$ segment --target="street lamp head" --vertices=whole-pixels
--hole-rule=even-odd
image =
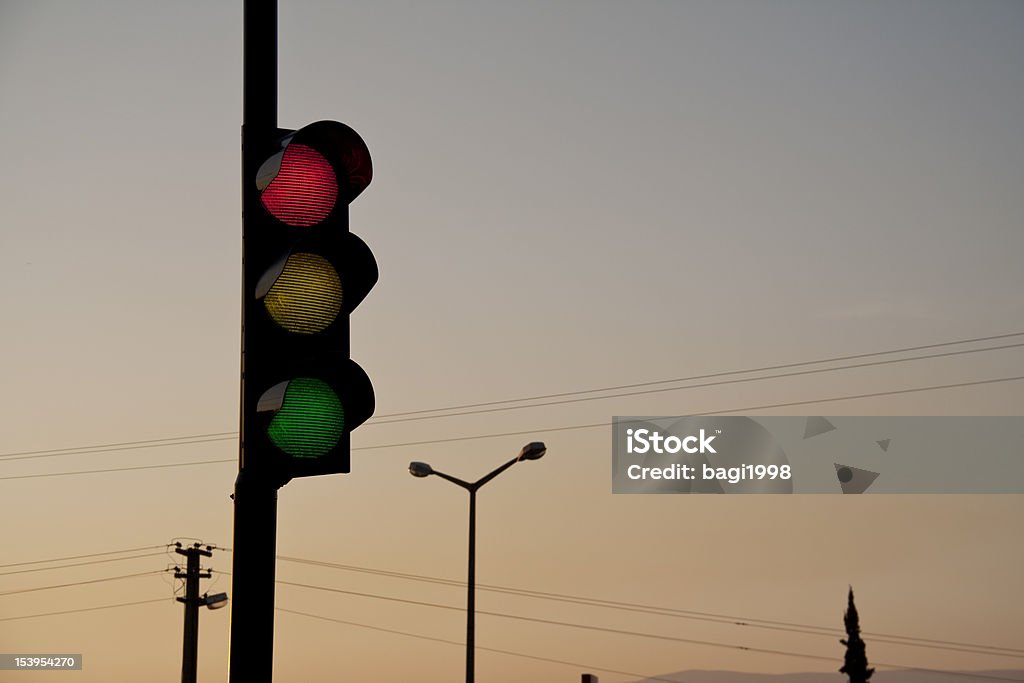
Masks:
[[[409,473],[416,477],[426,477],[434,473],[433,469],[429,464],[422,462],[411,462],[409,465]]]
[[[205,605],[208,609],[215,610],[226,606],[228,601],[228,597],[227,593],[223,592],[211,595],[204,595],[200,602]]]
[[[523,447],[518,457],[518,460],[536,460],[541,458],[546,452],[546,445],[542,442],[531,442]]]

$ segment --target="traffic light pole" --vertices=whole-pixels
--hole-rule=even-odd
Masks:
[[[245,469],[246,445],[243,438],[240,444],[240,469],[235,483],[234,502],[234,526],[229,671],[229,683],[271,683],[273,674],[273,665],[277,500],[277,490],[282,483],[257,476]],[[256,191],[246,182],[263,146],[277,133],[277,0],[244,0],[242,165],[243,177],[243,206],[248,193]],[[242,404],[240,434],[245,435],[246,404],[253,400],[246,390],[244,333],[250,283],[245,282],[245,269],[243,264],[242,307],[241,392]],[[245,258],[245,217],[243,213],[243,262]]]
[[[234,530],[229,669],[229,683],[271,683],[273,674],[276,527],[278,489],[294,477],[350,472],[350,432],[371,416],[374,408],[372,384],[364,371],[349,356],[349,315],[378,280],[377,264],[368,246],[349,230],[348,206],[372,180],[372,163],[366,143],[353,129],[338,121],[318,121],[293,131],[277,127],[277,0],[244,0],[242,163],[242,272],[241,399],[239,469],[234,491]]]
[[[234,510],[235,519],[234,528],[230,638],[229,683],[268,683],[272,681],[273,663],[277,502],[277,485],[260,479],[243,469],[239,473],[235,483]]]

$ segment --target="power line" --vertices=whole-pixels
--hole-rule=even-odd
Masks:
[[[514,588],[478,583],[476,588],[486,591],[591,606],[732,625],[831,637],[846,634],[843,630],[827,627],[671,608],[571,595]],[[975,654],[1024,658],[1024,649],[920,638],[899,635],[864,632],[865,636],[872,638],[873,642],[964,652]],[[449,579],[314,560],[278,555],[276,559],[291,562],[436,584],[463,587],[465,582]]]
[[[211,443],[215,442],[237,440],[238,436],[237,432],[229,432],[230,436],[224,435],[214,438],[198,438],[190,440],[184,440],[192,437],[169,437],[165,443],[158,443],[154,440],[145,442],[135,442],[146,445],[124,445],[118,444],[114,447],[102,448],[90,447],[58,449],[50,451],[31,451],[10,453],[0,457],[4,461],[8,461],[77,455],[83,455],[172,446]]]
[[[406,420],[386,420],[390,418],[441,412],[467,408],[474,408],[573,396],[687,381],[706,379],[865,358],[1023,336],[1024,331],[938,343],[804,361],[779,364],[676,378],[501,400],[455,405],[447,407],[383,414],[371,420],[366,424],[386,424]],[[237,440],[238,431],[188,435],[60,448],[11,452],[0,455],[0,460],[11,460],[111,452],[168,446],[185,445]],[[1024,346],[1022,343],[913,357],[790,373],[663,389],[522,406],[512,406],[495,410],[504,410],[562,404],[584,400],[593,400],[643,394],[778,378],[934,358],[1013,348]],[[438,418],[492,411],[483,410],[433,416]]]
[[[628,672],[574,662],[544,657],[517,652],[475,645],[475,649],[546,662],[560,664],[575,667],[579,669],[586,669],[633,677],[642,678],[646,680],[666,681],[670,683],[686,683],[677,679],[672,679],[646,676],[635,672]],[[388,633],[406,636],[419,639],[460,646],[465,646],[463,642],[445,639],[375,626],[292,610],[276,606],[277,611],[304,616],[325,621],[353,626]]]
[[[216,433],[188,435],[176,437],[166,437],[154,439],[126,441],[111,443],[28,451],[23,451],[0,454],[0,458],[11,458],[18,456],[41,454],[59,454],[71,451],[86,451],[94,449],[100,449],[107,450],[122,446],[140,446],[145,444],[168,445],[176,444],[164,444],[159,442],[172,441],[178,441],[184,439],[199,439],[219,437],[224,437],[238,432],[223,432]]]
[[[794,377],[844,370],[871,367],[928,359],[1023,347],[1024,343],[1017,343],[986,348],[944,352],[907,358],[891,359],[798,371],[794,371],[763,376],[711,381],[699,384],[609,394],[601,396],[590,396],[564,399],[513,406],[484,408],[450,413],[442,415],[428,415],[403,417],[387,420],[374,420],[368,423],[376,425],[498,412],[510,410],[525,409],[634,396],[720,386],[734,384]]]
[[[709,646],[741,650],[746,651],[829,661],[834,661],[834,657],[772,649],[721,643],[714,641],[708,641],[632,631],[624,629],[619,629],[530,617],[477,610],[477,614],[481,614],[518,620],[602,632]],[[979,678],[1008,681],[1020,681],[1020,679],[1013,679],[981,674],[977,675],[890,663],[872,660],[874,665],[901,669],[953,675],[965,675],[971,678]]]
[[[4,564],[0,564],[0,568],[4,568],[62,561],[71,560],[130,553],[156,549],[165,548],[163,544],[153,546],[145,546],[120,550],[93,553],[38,560],[19,562]]]
[[[833,657],[765,648],[761,648],[670,636],[529,617],[478,610],[478,614],[588,630],[724,648],[818,660],[834,661]],[[420,601],[416,601],[300,583],[279,580],[277,583],[326,591],[458,611],[463,608]],[[166,598],[138,601],[36,614],[0,618],[0,622],[94,611],[161,602],[166,602]],[[331,618],[277,607],[279,611],[395,634],[458,645],[463,643]],[[972,674],[873,661],[878,666],[990,680],[1015,681],[1021,680],[982,674]],[[483,650],[583,668],[588,668],[623,675],[638,676],[642,675],[572,662],[485,647],[477,647]],[[128,578],[162,572],[158,571],[31,589],[1,593],[2,595]],[[671,679],[655,678],[655,680],[671,681]]]
[[[1024,375],[997,378],[868,393],[806,400],[774,403],[690,413],[689,416],[721,415],[731,413],[787,407],[915,393],[919,392],[995,384],[1004,382],[1024,380]],[[604,422],[553,427],[469,436],[355,447],[351,450],[371,450],[445,443],[523,435],[529,435],[571,430],[608,427],[610,422]],[[0,477],[0,480],[22,479],[151,469],[236,462],[235,459],[212,460],[100,469],[96,470],[20,475]]]
[[[278,611],[367,629],[460,646],[465,645],[458,641],[449,640],[337,619],[329,617],[276,607]],[[105,610],[147,604],[164,603],[169,602],[167,598],[120,603],[83,608],[8,617],[0,617],[0,621],[11,621]],[[492,648],[477,646],[476,649],[552,663],[635,677],[644,677],[643,674],[628,672],[590,665]],[[650,680],[666,681],[670,683],[680,683],[675,679],[653,677],[646,677]]]
[[[686,643],[806,658],[822,659],[832,661],[831,657],[708,641],[655,634],[582,624],[478,610],[478,614],[559,626]],[[433,603],[373,594],[288,581],[278,580],[279,584],[416,605],[459,611],[463,608]],[[0,595],[6,595],[39,591],[118,580],[165,572],[167,570],[159,570],[105,578],[2,592]],[[14,617],[1,618],[0,621],[65,614],[156,602],[164,600],[149,600],[88,608]],[[913,670],[960,675],[956,672],[949,672],[876,661],[876,665]],[[970,674],[969,676],[994,680],[1018,680],[985,675]],[[566,597],[572,598],[575,596],[562,596],[558,594],[542,594],[530,590],[522,593],[537,593],[544,596]],[[404,575],[394,572],[404,578],[424,578],[435,580],[434,577],[420,577],[416,575]],[[281,557],[286,560],[301,561],[301,558]],[[92,556],[111,554],[119,551],[112,551],[107,553],[96,553]],[[22,564],[34,564],[48,561],[42,560]],[[490,586],[480,586],[485,589],[501,588]],[[334,564],[307,561],[312,564]],[[909,638],[905,636],[892,636],[900,638]],[[597,600],[593,602],[611,602]]]
[[[158,556],[162,556],[166,553],[161,552],[159,553],[151,553],[114,558],[110,558],[72,563],[48,567],[38,567],[4,572],[0,572],[0,576],[4,576],[25,573],[31,573],[52,570],[91,565],[96,564],[152,557]]]
[[[888,396],[971,386],[975,386],[1022,380],[1024,376],[1006,377],[888,391],[797,401],[757,405],[703,412],[690,413],[689,416],[723,415],[724,414],[831,402]],[[515,436],[611,426],[607,420],[603,422],[564,426],[460,437],[358,447],[351,450],[369,450],[409,446],[414,446],[511,436]]]
[[[154,464],[152,465],[123,467],[67,472],[59,472],[24,475],[19,475],[0,477],[0,480],[8,480],[49,477],[64,476],[83,474],[90,474],[166,468],[223,463],[235,463],[238,459],[227,459],[196,461],[177,463]]]
[[[815,360],[777,364],[752,368],[637,383],[610,386],[585,390],[538,395],[511,399],[455,405],[442,408],[408,411],[379,415],[377,419],[489,406],[511,403],[538,400],[609,391],[685,381],[689,381],[797,367],[893,354],[1010,338],[1024,335],[1023,331],[1018,332],[900,348],[890,350],[831,357]]]
[[[487,611],[476,610],[476,614],[606,633],[728,649],[834,662],[835,657],[749,646],[635,631],[568,622]],[[343,594],[448,610],[463,611],[464,608],[441,604],[372,594],[288,581],[276,580],[279,584]],[[970,674],[890,663],[873,660],[873,664],[885,667],[991,680],[1019,681],[1022,679],[1011,679],[983,674]]]
[[[52,612],[23,615],[8,617],[0,617],[0,621],[9,621],[70,614],[77,613],[117,608],[145,604],[150,604],[160,602],[168,602],[167,598],[121,603],[116,604]]]
[[[651,614],[712,621],[729,624],[764,628],[773,627],[789,627],[776,629],[816,635],[841,635],[843,631],[829,627],[789,622],[625,602],[575,595],[539,591],[488,584],[476,584],[480,590],[586,605],[612,608]],[[296,563],[444,585],[464,587],[466,582],[453,579],[358,566],[291,556],[277,555],[278,560]],[[877,642],[890,642],[882,639],[896,639],[951,647],[941,648],[980,654],[996,654],[1010,656],[1024,656],[1024,649],[916,637],[865,631],[864,635],[872,638]],[[46,559],[4,564],[0,568],[32,565],[85,558],[101,557],[153,549],[166,549],[165,544]],[[148,554],[2,573],[1,575],[70,567],[103,562],[116,561],[156,556],[164,553]],[[231,548],[202,543],[226,552],[232,552]],[[892,642],[896,644],[912,646],[915,642]],[[988,652],[984,650],[996,650],[1000,652]]]
[[[42,591],[62,588],[120,580],[155,574],[164,573],[165,570],[157,570],[97,579],[87,580],[69,583],[52,585],[23,589],[0,592],[0,596]]]

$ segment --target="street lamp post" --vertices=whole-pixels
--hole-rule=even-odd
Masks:
[[[522,448],[517,456],[476,481],[471,483],[433,469],[429,464],[421,462],[410,462],[409,471],[415,477],[438,476],[467,490],[470,496],[469,517],[469,542],[467,588],[467,626],[466,649],[466,683],[474,683],[475,613],[475,539],[476,517],[476,493],[479,488],[516,463],[522,460],[537,460],[546,453],[546,446],[541,442],[531,442]]]

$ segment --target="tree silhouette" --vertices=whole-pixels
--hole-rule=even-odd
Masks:
[[[839,641],[847,647],[844,659],[844,666],[838,671],[848,675],[850,683],[867,683],[874,672],[875,668],[869,668],[866,653],[866,646],[860,635],[859,617],[854,602],[854,597],[851,585],[849,590],[847,610],[844,615],[844,622],[847,638]]]

